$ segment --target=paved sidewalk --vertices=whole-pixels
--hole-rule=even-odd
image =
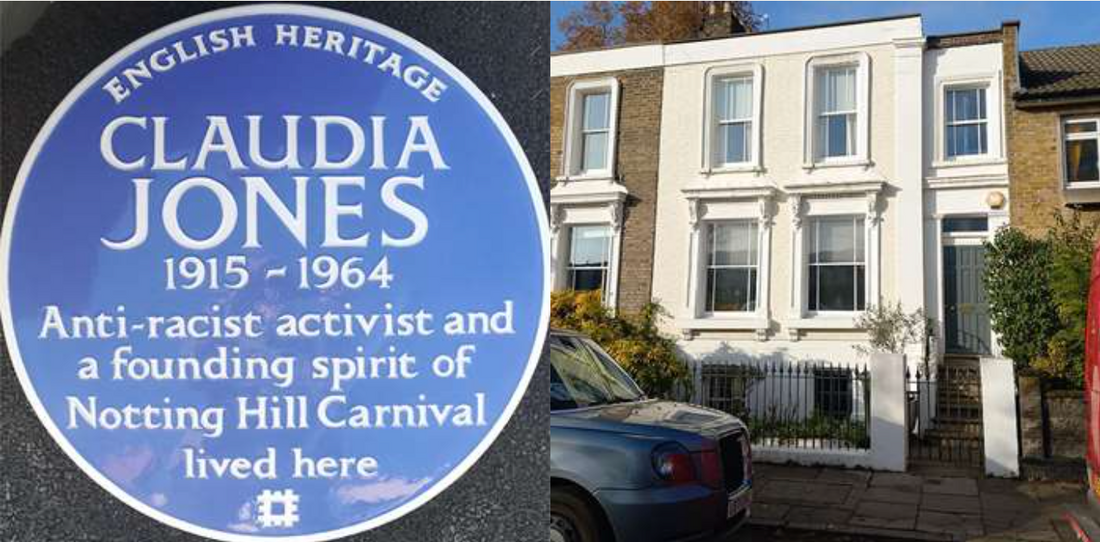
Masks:
[[[1072,533],[1062,516],[1065,504],[1085,501],[1084,485],[1061,482],[1030,482],[945,474],[875,473],[868,471],[756,464],[751,522],[760,525],[926,540],[948,540],[992,542],[1073,540]]]

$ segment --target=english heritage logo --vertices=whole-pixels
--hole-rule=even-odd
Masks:
[[[541,353],[549,316],[547,223],[537,183],[515,138],[491,103],[463,74],[425,46],[384,25],[336,11],[295,5],[258,5],[214,11],[170,25],[135,42],[100,65],[67,96],[40,131],[19,171],[0,237],[0,310],[17,374],[41,421],[69,456],[91,477],[124,502],[163,523],[219,540],[327,540],[360,532],[399,518],[441,492],[466,471],[490,445],[517,406]]]

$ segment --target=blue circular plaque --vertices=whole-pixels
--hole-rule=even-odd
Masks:
[[[45,123],[18,172],[0,239],[0,298],[5,336],[23,389],[46,428],[69,456],[99,484],[135,509],[174,527],[219,540],[328,540],[370,529],[402,516],[442,492],[477,461],[505,425],[524,393],[541,353],[549,316],[549,232],[538,185],[519,145],[493,104],[462,73],[427,47],[386,26],[338,11],[294,5],[256,5],[215,11],[184,20],[149,34],[108,59],[77,85]]]

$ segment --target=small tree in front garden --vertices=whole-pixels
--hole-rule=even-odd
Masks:
[[[572,330],[586,334],[608,352],[631,376],[648,396],[669,398],[677,385],[690,383],[690,375],[687,367],[678,356],[674,340],[660,332],[657,326],[658,320],[667,313],[658,303],[649,303],[636,313],[628,315],[614,315],[602,302],[600,291],[561,291],[552,293],[551,304],[551,325],[556,328]]]
[[[926,317],[923,309],[918,308],[910,314],[905,312],[899,300],[893,304],[887,303],[871,306],[857,318],[856,327],[867,332],[869,345],[858,345],[854,347],[860,354],[867,355],[876,352],[903,354],[908,344],[922,344],[928,347],[927,341],[932,337],[932,321]]]

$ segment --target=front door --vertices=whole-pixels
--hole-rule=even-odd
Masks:
[[[989,354],[991,337],[987,302],[982,281],[985,259],[984,247],[977,244],[958,244],[943,246],[944,304],[945,350],[949,353],[972,354]]]

